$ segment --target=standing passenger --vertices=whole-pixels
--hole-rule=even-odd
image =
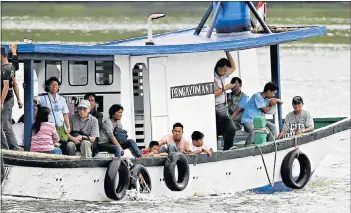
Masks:
[[[230,116],[228,111],[228,107],[226,97],[226,91],[231,89],[235,86],[230,83],[225,86],[225,79],[231,75],[236,69],[235,63],[232,57],[229,52],[225,52],[228,59],[224,58],[220,59],[216,64],[214,70],[214,76],[215,98],[216,120],[217,131],[217,135],[223,134],[224,138],[224,146],[223,150],[228,150],[232,147],[235,134],[235,129],[233,121]]]
[[[14,66],[8,62],[8,54],[5,48],[2,45],[1,50],[1,76],[2,80],[1,85],[1,98],[0,109],[2,110],[1,117],[1,123],[2,129],[1,131],[2,147],[13,150],[22,150],[18,145],[12,126],[12,111],[14,104],[14,96],[12,88],[13,88],[13,79],[15,75],[16,70]]]
[[[69,133],[71,129],[69,119],[69,112],[68,107],[66,101],[64,97],[58,94],[61,83],[57,77],[51,77],[45,81],[45,89],[46,93],[39,95],[39,98],[35,97],[33,100],[42,106],[48,107],[51,111],[49,121],[55,125],[57,130],[60,137],[61,145],[61,149],[65,152],[67,149],[67,137],[66,133]]]

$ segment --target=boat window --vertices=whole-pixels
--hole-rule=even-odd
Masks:
[[[56,77],[58,78],[60,82],[62,82],[61,75],[62,77],[61,71],[62,73],[62,65],[61,61],[45,61],[45,78],[46,80],[52,77]]]
[[[88,61],[69,61],[69,67],[68,65],[69,75],[69,84],[72,86],[84,86],[88,84]]]
[[[113,82],[113,61],[95,61],[95,83],[98,85],[111,85]]]

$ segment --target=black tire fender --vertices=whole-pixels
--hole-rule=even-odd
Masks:
[[[186,188],[189,181],[190,171],[188,163],[185,155],[179,152],[175,152],[170,155],[170,157],[169,155],[165,161],[164,170],[164,178],[166,185],[170,190],[175,191],[181,191],[185,189]],[[176,165],[178,169],[178,177],[176,180],[175,173]]]
[[[150,175],[148,171],[144,166],[140,164],[137,164],[133,166],[130,173],[131,173],[129,188],[130,189],[136,189],[137,187],[137,180],[140,173],[142,175],[146,185],[147,185],[150,191],[152,190],[152,186],[151,179]],[[146,191],[147,192],[148,190],[142,187],[142,191]]]
[[[294,189],[300,189],[304,187],[308,182],[311,176],[311,164],[309,159],[306,154],[297,149],[290,151],[284,158],[281,167],[281,175],[283,183],[288,187]],[[292,171],[293,163],[296,158],[299,162],[300,166],[300,172],[299,176],[295,182],[293,175],[292,177]]]
[[[115,200],[122,200],[125,195],[129,185],[130,175],[128,168],[124,161],[123,161],[119,158],[117,158],[112,161],[111,162],[108,167],[105,175],[104,186],[105,193],[108,198]]]

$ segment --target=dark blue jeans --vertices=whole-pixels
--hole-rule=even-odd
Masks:
[[[140,157],[142,156],[142,152],[141,151],[138,147],[136,143],[133,139],[128,139],[125,143],[119,145],[123,148],[121,149],[120,147],[108,142],[109,143],[106,143],[98,144],[99,148],[99,151],[106,151],[110,153],[114,153],[116,157],[120,157],[121,155],[122,150],[123,149],[125,149],[130,148],[134,154],[138,157]]]
[[[136,140],[130,139],[128,139],[125,143],[121,144],[121,147],[124,149],[130,148],[134,154],[138,157],[141,157],[142,156],[142,152],[141,151],[138,147],[135,141]]]
[[[54,150],[50,151],[44,151],[39,153],[54,154],[62,155],[62,151],[59,147],[55,147]]]
[[[118,146],[108,142],[106,143],[98,144],[98,147],[99,151],[106,151],[106,152],[115,154],[115,157],[121,157],[121,155],[122,149]]]

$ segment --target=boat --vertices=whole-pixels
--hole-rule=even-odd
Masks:
[[[224,56],[224,51],[230,51],[238,66],[233,76],[239,76],[245,83],[243,89],[249,96],[262,89],[259,88],[257,60],[255,48],[269,46],[271,55],[271,79],[280,87],[279,44],[325,34],[327,29],[323,26],[310,26],[273,28],[268,26],[251,2],[211,2],[198,27],[155,35],[152,34],[152,20],[166,16],[163,14],[153,14],[148,19],[149,29],[148,36],[91,45],[46,44],[28,43],[18,45],[19,58],[24,65],[24,81],[25,129],[24,152],[1,150],[2,195],[64,200],[105,201],[122,200],[130,189],[157,197],[180,197],[240,192],[249,190],[260,193],[268,193],[301,189],[306,185],[322,160],[341,141],[350,137],[351,118],[315,118],[316,129],[312,132],[248,147],[242,146],[245,134],[237,133],[235,144],[239,148],[221,152],[217,139],[215,117],[213,68],[218,59]],[[107,118],[108,107],[115,103],[121,103],[125,109],[122,123],[132,138],[136,139],[139,147],[146,147],[151,140],[158,140],[170,131],[174,122],[182,122],[185,130],[184,136],[190,138],[190,131],[197,130],[205,133],[207,142],[215,151],[212,156],[175,153],[166,157],[140,158],[135,159],[127,156],[122,158],[100,157],[85,159],[75,156],[59,156],[28,152],[30,145],[30,131],[33,118],[34,75],[37,74],[39,86],[51,76],[58,76],[62,83],[59,93],[64,96],[72,111],[86,92],[93,92],[97,94],[98,109]],[[268,119],[272,119],[279,130],[282,126],[282,109],[280,105],[272,110]],[[251,14],[258,20],[261,28],[254,27]],[[210,26],[204,26],[212,11],[213,16]],[[282,97],[279,89],[277,97]]]

